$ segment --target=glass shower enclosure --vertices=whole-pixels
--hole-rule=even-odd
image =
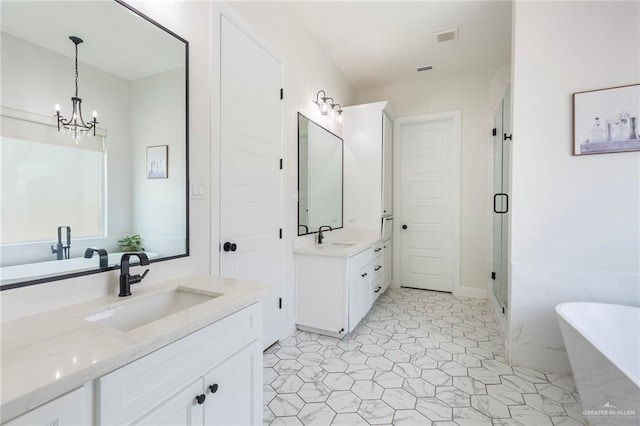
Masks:
[[[494,295],[503,314],[507,313],[509,297],[508,282],[509,270],[508,266],[510,205],[510,177],[512,136],[511,131],[510,112],[511,108],[510,89],[507,89],[500,105],[496,111],[494,118],[494,129],[493,133],[494,143],[494,172],[493,219],[493,269],[492,274]]]

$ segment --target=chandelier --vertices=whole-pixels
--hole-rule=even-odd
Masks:
[[[58,131],[66,130],[70,134],[72,134],[77,143],[83,136],[91,133],[96,136],[97,112],[93,110],[93,119],[86,124],[82,115],[82,100],[78,95],[78,45],[84,41],[80,38],[72,35],[68,38],[75,44],[75,96],[71,97],[72,103],[72,113],[69,119],[65,119],[60,113],[60,104],[55,105],[57,121]]]

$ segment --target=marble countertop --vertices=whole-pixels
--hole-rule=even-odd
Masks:
[[[345,257],[351,257],[383,241],[380,237],[352,237],[350,238],[342,239],[335,241],[326,241],[321,244],[313,244],[292,249],[295,254],[318,255],[322,256]]]
[[[190,276],[148,286],[136,285],[132,287],[132,296],[120,299],[116,294],[74,305],[1,323],[1,369],[0,422],[3,423],[150,353],[258,301],[268,293],[268,286],[225,278],[206,276]],[[179,287],[220,294],[220,296],[140,327],[126,331],[90,322],[83,318],[95,311],[118,304],[136,300],[155,293],[170,291]]]

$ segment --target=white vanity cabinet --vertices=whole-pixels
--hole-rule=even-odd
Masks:
[[[257,402],[256,389],[260,389],[261,382],[257,377],[261,377],[261,357],[256,355],[261,352],[261,347],[258,342],[254,342],[221,364],[203,377],[198,378],[184,389],[154,409],[134,424],[151,426],[156,425],[243,425],[255,424],[260,420],[255,417],[256,413],[254,406]]]
[[[262,381],[261,304],[257,303],[181,339],[96,380],[94,388],[96,393],[96,423],[100,425],[125,424],[162,425],[176,424],[199,425],[241,425],[262,423]]]
[[[295,256],[296,278],[296,323],[300,329],[316,332],[336,337],[341,337],[353,330],[371,307],[371,268],[372,248],[365,246],[363,250],[351,255],[329,255],[324,248],[318,248],[318,254],[314,254],[312,249],[305,252],[298,251]]]
[[[344,161],[344,212],[346,228],[366,230],[380,230],[382,216],[392,216],[392,148],[393,120],[388,101],[345,107],[343,115]]]
[[[8,426],[31,426],[38,425],[47,426],[56,425],[54,426],[80,425],[91,424],[91,414],[90,393],[86,387],[81,387],[66,394],[4,424]]]

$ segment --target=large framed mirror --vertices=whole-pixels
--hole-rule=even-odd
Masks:
[[[119,268],[122,253],[144,250],[152,263],[189,255],[188,197],[188,41],[119,0],[109,1],[4,1],[0,3],[1,25],[1,132],[0,289],[5,290]]]
[[[329,226],[333,229],[343,228],[343,140],[339,137],[298,112],[298,236],[317,233],[320,226]]]

